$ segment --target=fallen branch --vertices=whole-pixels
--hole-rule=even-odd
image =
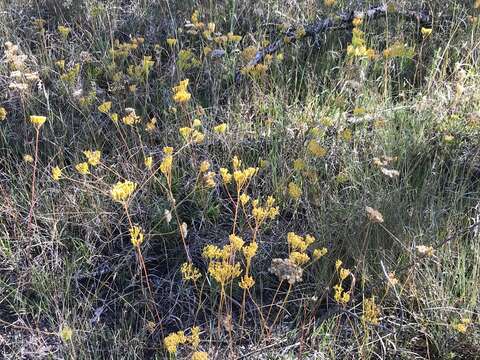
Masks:
[[[333,18],[328,18],[320,19],[304,27],[305,32],[302,38],[312,38],[317,42],[318,35],[335,30],[344,30],[353,29],[353,19],[360,18],[368,22],[379,18],[383,18],[390,14],[397,14],[409,20],[417,22],[418,26],[428,27],[432,27],[432,17],[426,10],[414,11],[391,10],[388,5],[381,5],[379,6],[374,6],[364,11],[351,11],[342,13]],[[272,55],[278,51],[287,43],[294,43],[297,39],[297,28],[291,27],[285,31],[282,38],[276,40],[267,46],[259,50],[245,67],[253,67],[263,61],[267,55]],[[241,70],[236,73],[236,81],[240,80],[242,75]]]

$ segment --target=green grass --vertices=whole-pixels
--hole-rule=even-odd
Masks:
[[[172,1],[161,3],[141,1],[2,1],[0,39],[18,46],[17,59],[24,55],[23,66],[13,66],[6,43],[0,49],[0,106],[8,112],[0,127],[0,357],[8,359],[192,358],[195,351],[205,351],[210,359],[374,359],[477,359],[479,349],[480,250],[477,223],[480,219],[480,79],[478,63],[478,10],[470,3],[431,1],[427,7],[436,17],[431,36],[424,38],[416,25],[396,13],[361,25],[367,47],[376,50],[374,59],[347,56],[352,30],[336,30],[320,36],[317,44],[306,38],[284,46],[271,60],[264,75],[235,77],[246,63],[242,50],[282,37],[280,24],[298,27],[349,8],[344,0],[328,8],[320,2]],[[225,246],[232,232],[259,245],[249,270],[256,283],[245,296],[237,277],[223,289],[208,269],[211,263],[201,252],[208,245]],[[325,247],[328,255],[303,265],[302,281],[291,286],[271,273],[272,260],[289,258],[288,232],[313,235],[316,241],[305,253]],[[223,184],[219,168],[231,169],[234,155],[243,162],[241,168],[260,167],[241,192],[250,195],[249,205],[237,208],[236,186]],[[215,22],[215,32],[241,34],[241,42],[221,45],[184,25],[196,9],[202,22]],[[280,213],[255,230],[250,201],[259,197],[261,204],[274,195]],[[176,354],[168,354],[163,340],[181,329],[189,337],[194,326],[200,327],[200,345],[181,344]],[[111,186],[124,179],[139,183],[126,208],[111,198]],[[85,161],[84,150],[101,150],[101,165],[90,167],[91,175],[79,175],[74,166]],[[351,298],[344,304],[336,302],[334,286],[339,283],[336,260],[352,273],[341,283]],[[415,50],[413,58],[386,58],[383,51],[397,41]],[[183,140],[178,129],[192,126],[193,119],[201,119],[202,143]],[[188,77],[191,99],[185,104],[175,104],[172,87]],[[35,157],[35,128],[29,121],[30,114],[48,117],[39,131],[37,164],[24,160],[24,155]],[[158,168],[167,156],[163,146],[174,147],[171,184]],[[181,265],[188,262],[203,275],[196,283],[182,279]],[[378,307],[378,324],[367,323],[365,307],[373,296]],[[139,248],[132,246],[129,228],[139,224],[146,237]],[[181,65],[178,56],[181,49],[192,51],[199,64],[189,68]],[[127,108],[133,108],[142,121],[133,127],[121,123]],[[215,184],[209,187],[198,166],[208,159]],[[119,113],[117,124],[97,109],[104,101],[112,101],[111,113]],[[143,38],[123,57],[110,51],[137,38]],[[379,224],[368,219],[366,205],[379,211],[385,220]],[[23,73],[15,81],[27,83],[26,91],[12,90],[13,70]],[[239,250],[228,259],[246,271],[246,259]],[[312,140],[325,149],[325,154],[315,157],[308,149]],[[217,59],[203,53],[205,45],[226,53]],[[69,82],[60,78],[78,64],[81,70]],[[155,62],[147,73],[139,72],[146,55]],[[292,181],[302,189],[298,200],[287,189]],[[55,182],[50,173],[55,166],[62,168],[63,177]],[[405,2],[398,9],[421,9],[419,2]],[[65,40],[58,32],[58,24],[72,28]],[[215,125],[228,124],[225,134],[214,133]],[[153,156],[153,169],[146,169],[144,157]],[[432,247],[433,255],[422,254],[418,246]],[[152,117],[157,120],[153,132],[145,127]],[[25,80],[26,73],[38,73],[39,80]],[[167,45],[166,38],[177,38],[176,46]],[[400,173],[389,178],[382,168]],[[41,31],[33,19],[45,19]],[[388,274],[399,282],[389,287]],[[462,318],[470,321],[462,333]],[[56,61],[65,59],[63,71]],[[61,332],[72,329],[71,338]]]

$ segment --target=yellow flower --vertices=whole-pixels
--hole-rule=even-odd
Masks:
[[[131,195],[135,190],[137,186],[138,185],[134,182],[130,181],[119,181],[114,185],[110,191],[110,194],[113,200],[119,202],[125,202]]]
[[[198,348],[198,347],[200,343],[200,328],[197,326],[195,326],[191,328],[191,335],[189,339],[188,340],[195,349]]]
[[[224,184],[227,185],[231,182],[232,178],[232,174],[229,173],[228,169],[224,168],[220,168],[220,174],[222,178]]]
[[[338,271],[342,265],[344,263],[339,259],[337,259],[335,265],[336,270]]]
[[[172,168],[173,160],[173,156],[171,155],[166,155],[163,159],[160,165],[160,171],[168,178],[170,177]]]
[[[242,271],[239,263],[231,264],[225,261],[211,261],[209,264],[208,271],[211,276],[219,283],[223,286],[231,281],[240,275]]]
[[[300,187],[295,183],[294,182],[290,182],[288,185],[288,192],[290,196],[291,197],[296,200],[297,200],[301,197],[302,193],[302,191]]]
[[[304,170],[306,167],[306,163],[301,159],[297,159],[293,161],[293,166],[295,170],[300,171]]]
[[[204,175],[203,179],[207,188],[211,188],[215,187],[215,173],[210,171]]]
[[[200,119],[194,119],[192,123],[192,128],[200,128],[202,125],[202,123]]]
[[[69,34],[71,31],[71,29],[67,27],[60,25],[57,28],[59,32],[63,38],[67,38]]]
[[[431,34],[433,30],[432,28],[428,28],[422,27],[421,30],[421,32],[424,38],[425,38],[431,35]]]
[[[110,111],[112,104],[112,102],[110,101],[106,102],[104,102],[100,105],[98,106],[98,110],[102,113],[106,114]]]
[[[290,253],[289,260],[293,263],[298,265],[302,265],[306,263],[310,260],[309,256],[307,254],[295,251],[294,251]]]
[[[65,342],[69,341],[71,340],[73,335],[73,331],[68,325],[64,325],[60,331],[59,334],[60,338]]]
[[[110,115],[110,119],[115,123],[117,122],[119,117],[117,113],[114,113]]]
[[[193,131],[193,129],[189,127],[181,127],[179,130],[180,135],[186,140],[188,139]]]
[[[237,250],[241,250],[244,244],[244,242],[242,238],[234,234],[231,234],[229,237],[230,242],[234,250],[239,251]]]
[[[100,162],[101,152],[97,150],[98,151],[93,151],[87,150],[82,153],[86,156],[89,164],[93,166],[96,166],[101,163]]]
[[[349,129],[344,129],[340,134],[341,137],[344,141],[349,142],[352,138],[353,135],[351,130]]]
[[[34,115],[30,116],[30,122],[36,126],[38,128],[39,128],[45,123],[46,119],[46,117],[44,116],[43,116]]]
[[[64,71],[65,67],[65,60],[63,59],[61,59],[55,62],[55,63],[58,68],[62,71]]]
[[[252,242],[248,245],[245,245],[242,249],[244,255],[247,261],[250,261],[256,253],[258,248],[258,244],[256,242]]]
[[[312,255],[315,260],[317,260],[326,255],[328,251],[327,248],[323,247],[323,248],[314,250]]]
[[[76,165],[75,164],[75,168],[80,174],[85,175],[90,174],[89,167],[89,166],[88,162],[83,162]]]
[[[350,296],[349,292],[344,292],[344,291],[343,287],[339,284],[336,285],[332,287],[335,291],[334,297],[335,301],[336,301],[341,304],[347,304],[350,300]]]
[[[135,225],[129,230],[131,239],[131,242],[133,246],[138,247],[142,244],[144,239],[144,235],[142,231],[141,227]]]
[[[173,99],[176,102],[182,104],[180,103],[185,103],[189,101],[191,97],[191,94],[187,91],[187,87],[189,82],[189,78],[184,80],[180,81],[180,83],[176,86],[172,88],[173,92],[174,92]]]
[[[287,235],[287,242],[292,250],[299,250],[300,252],[304,252],[307,250],[308,246],[306,242],[305,243],[304,238],[298,235],[293,232],[289,232]]]
[[[52,168],[52,176],[53,180],[58,181],[59,181],[62,176],[62,171],[58,166],[54,166],[56,167]]]
[[[0,107],[0,121],[1,121],[5,120],[7,116],[7,112],[5,108],[4,107]]]
[[[380,308],[379,306],[375,304],[375,298],[373,297],[369,299],[368,298],[363,301],[363,311],[362,320],[366,323],[368,323],[374,325],[378,325],[379,323]]]
[[[339,272],[339,276],[342,281],[346,279],[350,274],[350,270],[349,269],[341,268]]]
[[[451,142],[455,139],[454,136],[450,135],[451,134],[448,134],[444,135],[444,140],[446,143],[450,143]]]
[[[157,119],[154,117],[147,122],[146,129],[149,133],[150,132],[154,131],[156,127]]]
[[[225,133],[227,129],[227,124],[225,123],[223,123],[218,125],[213,128],[215,133],[219,134],[223,134]]]
[[[352,22],[352,24],[354,27],[358,27],[363,23],[363,19],[359,17],[355,17]]]
[[[149,168],[149,171],[152,167],[153,163],[153,157],[151,156],[149,156],[144,158],[144,163],[148,170]]]
[[[199,169],[200,173],[203,173],[209,170],[210,166],[210,163],[206,160],[205,160],[201,162]]]
[[[195,351],[192,355],[192,356],[191,360],[208,360],[208,354],[205,352]]]
[[[239,198],[240,202],[242,205],[246,205],[250,199],[249,195],[245,194],[247,193],[242,193]]]
[[[173,149],[174,151],[173,147],[168,146],[164,146],[166,147],[162,147],[164,148],[162,149],[164,154],[167,155],[172,155],[173,153]]]
[[[25,162],[30,163],[34,161],[33,157],[31,155],[27,154],[25,154],[24,156],[23,154],[23,159]]]
[[[181,344],[185,344],[187,342],[187,338],[184,333],[183,331],[177,331],[179,332],[169,334],[165,339],[164,337],[164,345],[166,349],[170,354],[174,354],[177,350],[177,346]]]
[[[317,157],[321,157],[325,156],[327,152],[325,148],[321,146],[318,142],[314,140],[310,140],[307,146],[307,150],[312,154]]]
[[[453,324],[452,327],[453,329],[462,334],[465,334],[467,331],[468,326],[466,324],[462,323],[456,323],[458,324]]]
[[[177,39],[175,38],[167,38],[166,43],[167,41],[167,44],[171,47],[175,46],[177,43]]]
[[[255,282],[252,276],[246,275],[244,275],[239,283],[240,288],[247,290],[251,288],[255,283]]]
[[[295,36],[298,40],[299,39],[303,38],[306,34],[305,28],[302,26],[300,26],[295,32]]]
[[[196,130],[195,129],[192,133],[192,140],[196,143],[202,143],[205,137],[206,136],[202,133]]]
[[[200,272],[197,268],[194,267],[192,263],[183,263],[180,270],[182,274],[184,281],[188,281],[191,280],[195,282],[196,281],[202,276]]]
[[[132,126],[140,122],[141,120],[139,116],[137,115],[136,115],[135,111],[131,111],[131,112],[122,118],[122,122],[127,125]]]
[[[208,259],[217,259],[222,257],[222,252],[218,246],[209,244],[211,245],[204,246],[202,253],[202,256]]]

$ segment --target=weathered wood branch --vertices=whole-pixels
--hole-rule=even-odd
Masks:
[[[308,25],[304,26],[305,34],[303,38],[312,38],[316,40],[318,36],[329,31],[340,30],[353,29],[353,19],[360,18],[367,22],[385,17],[389,14],[394,14],[399,15],[409,20],[417,22],[419,26],[430,27],[432,24],[432,16],[425,10],[418,11],[408,10],[407,11],[397,10],[393,11],[389,10],[388,5],[375,6],[363,11],[350,11],[341,13],[332,18],[326,18],[320,19]],[[281,49],[286,43],[293,42],[297,40],[296,34],[297,28],[288,28],[283,34],[283,37],[276,40],[267,46],[259,50],[246,66],[251,67],[261,63],[267,55],[272,55]],[[236,75],[236,80],[239,81],[242,75],[239,70]]]

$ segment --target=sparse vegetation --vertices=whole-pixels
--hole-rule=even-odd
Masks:
[[[391,1],[384,5],[342,0],[302,1],[103,1],[3,0],[0,4],[1,23],[0,102],[0,354],[5,359],[422,359],[477,359],[480,351],[480,139],[480,1]]]

